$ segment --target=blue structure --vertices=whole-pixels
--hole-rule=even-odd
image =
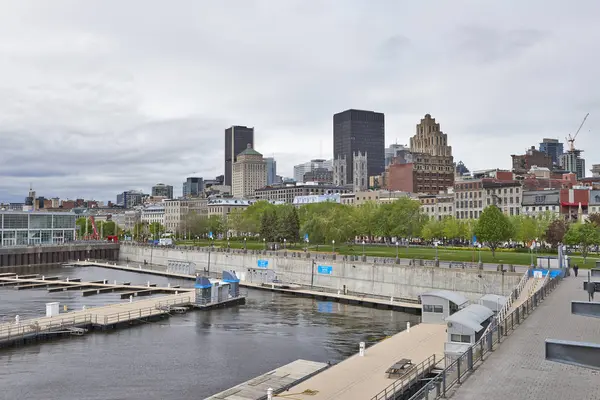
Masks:
[[[224,283],[229,283],[229,289],[230,287],[229,294],[233,297],[238,297],[239,295],[239,283],[240,281],[235,274],[235,272],[231,271],[223,271],[223,275],[222,279]]]
[[[208,278],[201,276],[197,276],[196,281],[194,287],[195,288],[196,300],[195,298],[197,304],[206,304],[211,302],[212,292],[212,284]]]
[[[564,144],[559,142],[557,139],[553,139],[543,138],[543,142],[539,143],[539,151],[544,153],[552,157],[553,164],[558,165],[559,163],[559,156],[564,153]]]

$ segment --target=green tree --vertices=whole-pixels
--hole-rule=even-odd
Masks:
[[[443,236],[450,240],[459,239],[461,238],[461,222],[453,217],[449,216],[442,219],[442,226]]]
[[[260,236],[268,242],[272,242],[276,241],[278,235],[278,231],[277,216],[275,210],[270,208],[263,211],[260,227]]]
[[[424,240],[429,241],[443,237],[443,231],[444,227],[442,222],[434,218],[432,218],[425,223],[421,231],[421,235]]]
[[[600,227],[600,214],[598,213],[593,213],[589,215],[587,220],[591,223],[595,225],[596,227]]]
[[[150,224],[149,223],[148,230],[151,238],[155,240],[158,240],[165,232],[165,228],[158,222],[154,222]]]
[[[230,214],[227,217],[227,230],[235,233],[236,237],[243,233],[247,233],[248,232],[246,228],[245,220],[244,211],[240,209],[236,208],[236,209],[232,210]]]
[[[206,236],[209,230],[208,218],[200,215],[195,212],[189,212],[186,216],[182,223],[179,234],[182,236],[185,235],[189,238],[201,237]]]
[[[580,223],[571,224],[565,235],[564,239],[567,244],[578,246],[585,264],[590,245],[600,245],[600,235],[599,228],[592,223],[588,222]]]
[[[255,234],[261,232],[262,226],[262,219],[267,210],[273,211],[278,207],[274,205],[267,201],[257,201],[248,207],[243,213],[244,217],[242,223],[243,231]]]
[[[548,243],[550,243],[553,248],[557,248],[560,243],[563,243],[565,234],[566,234],[568,228],[567,224],[564,220],[560,219],[556,219],[550,223],[544,235],[543,236]]]
[[[290,243],[297,243],[299,240],[300,223],[297,211],[295,207],[291,205],[282,205],[277,208],[275,213],[277,221],[277,235],[280,240],[285,239]]]
[[[486,244],[491,249],[493,258],[495,255],[495,250],[500,246],[502,242],[508,241],[511,237],[513,233],[513,226],[507,216],[503,214],[499,208],[493,205],[485,208],[481,214],[478,221],[475,226],[475,233],[479,241]]]
[[[520,215],[518,216],[514,216],[511,220],[513,225],[514,239],[518,242],[528,244],[535,239],[541,237],[538,230],[539,220],[534,217]]]
[[[215,238],[220,234],[221,234],[225,233],[225,229],[226,225],[224,220],[222,216],[218,215],[212,215],[208,218],[207,223],[207,228],[209,233],[212,232],[214,238]]]

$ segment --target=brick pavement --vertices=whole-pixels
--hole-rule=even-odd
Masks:
[[[455,392],[451,398],[455,400],[469,400],[473,399],[500,400],[522,399],[533,400],[567,399],[600,400],[600,371],[597,371],[546,361],[545,357],[544,342],[546,338],[600,343],[600,319],[570,315],[570,300],[588,301],[587,293],[583,289],[584,278],[580,274],[579,278],[567,277],[531,315],[506,340]]]

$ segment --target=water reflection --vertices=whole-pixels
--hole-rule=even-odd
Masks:
[[[13,399],[23,397],[34,400],[51,398],[72,399],[194,399],[203,398],[299,358],[324,362],[341,360],[356,352],[360,341],[372,343],[405,328],[406,321],[417,322],[411,315],[253,290],[249,290],[247,304],[243,306],[174,316],[170,319],[104,334],[99,333],[0,351],[0,398]],[[71,309],[122,301],[118,293],[83,297],[77,291],[49,293],[44,289],[18,290],[0,287],[0,315],[11,319],[16,314],[31,316],[44,315],[46,302],[58,301]],[[86,280],[104,279],[140,283],[150,281],[162,286],[168,283],[190,286],[192,282],[93,267],[45,270],[43,274],[76,277]]]

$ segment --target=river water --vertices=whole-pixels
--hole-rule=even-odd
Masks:
[[[209,311],[197,311],[175,316],[165,320],[107,333],[100,332],[8,349],[0,349],[0,399],[122,400],[202,399],[285,364],[300,359],[324,362],[337,362],[357,352],[359,342],[374,343],[405,328],[407,320],[416,323],[419,318],[408,314],[319,301],[250,289],[246,305]],[[44,315],[46,302],[57,301],[71,309],[121,302],[119,293],[83,297],[76,291],[49,293],[44,289],[17,290],[0,287],[0,320],[13,320],[16,313],[25,318]],[[79,277],[85,280],[109,279],[133,284],[157,283],[160,287],[169,283],[190,287],[193,282],[148,275],[92,267],[80,268],[65,268],[57,267],[42,271],[46,276]]]

